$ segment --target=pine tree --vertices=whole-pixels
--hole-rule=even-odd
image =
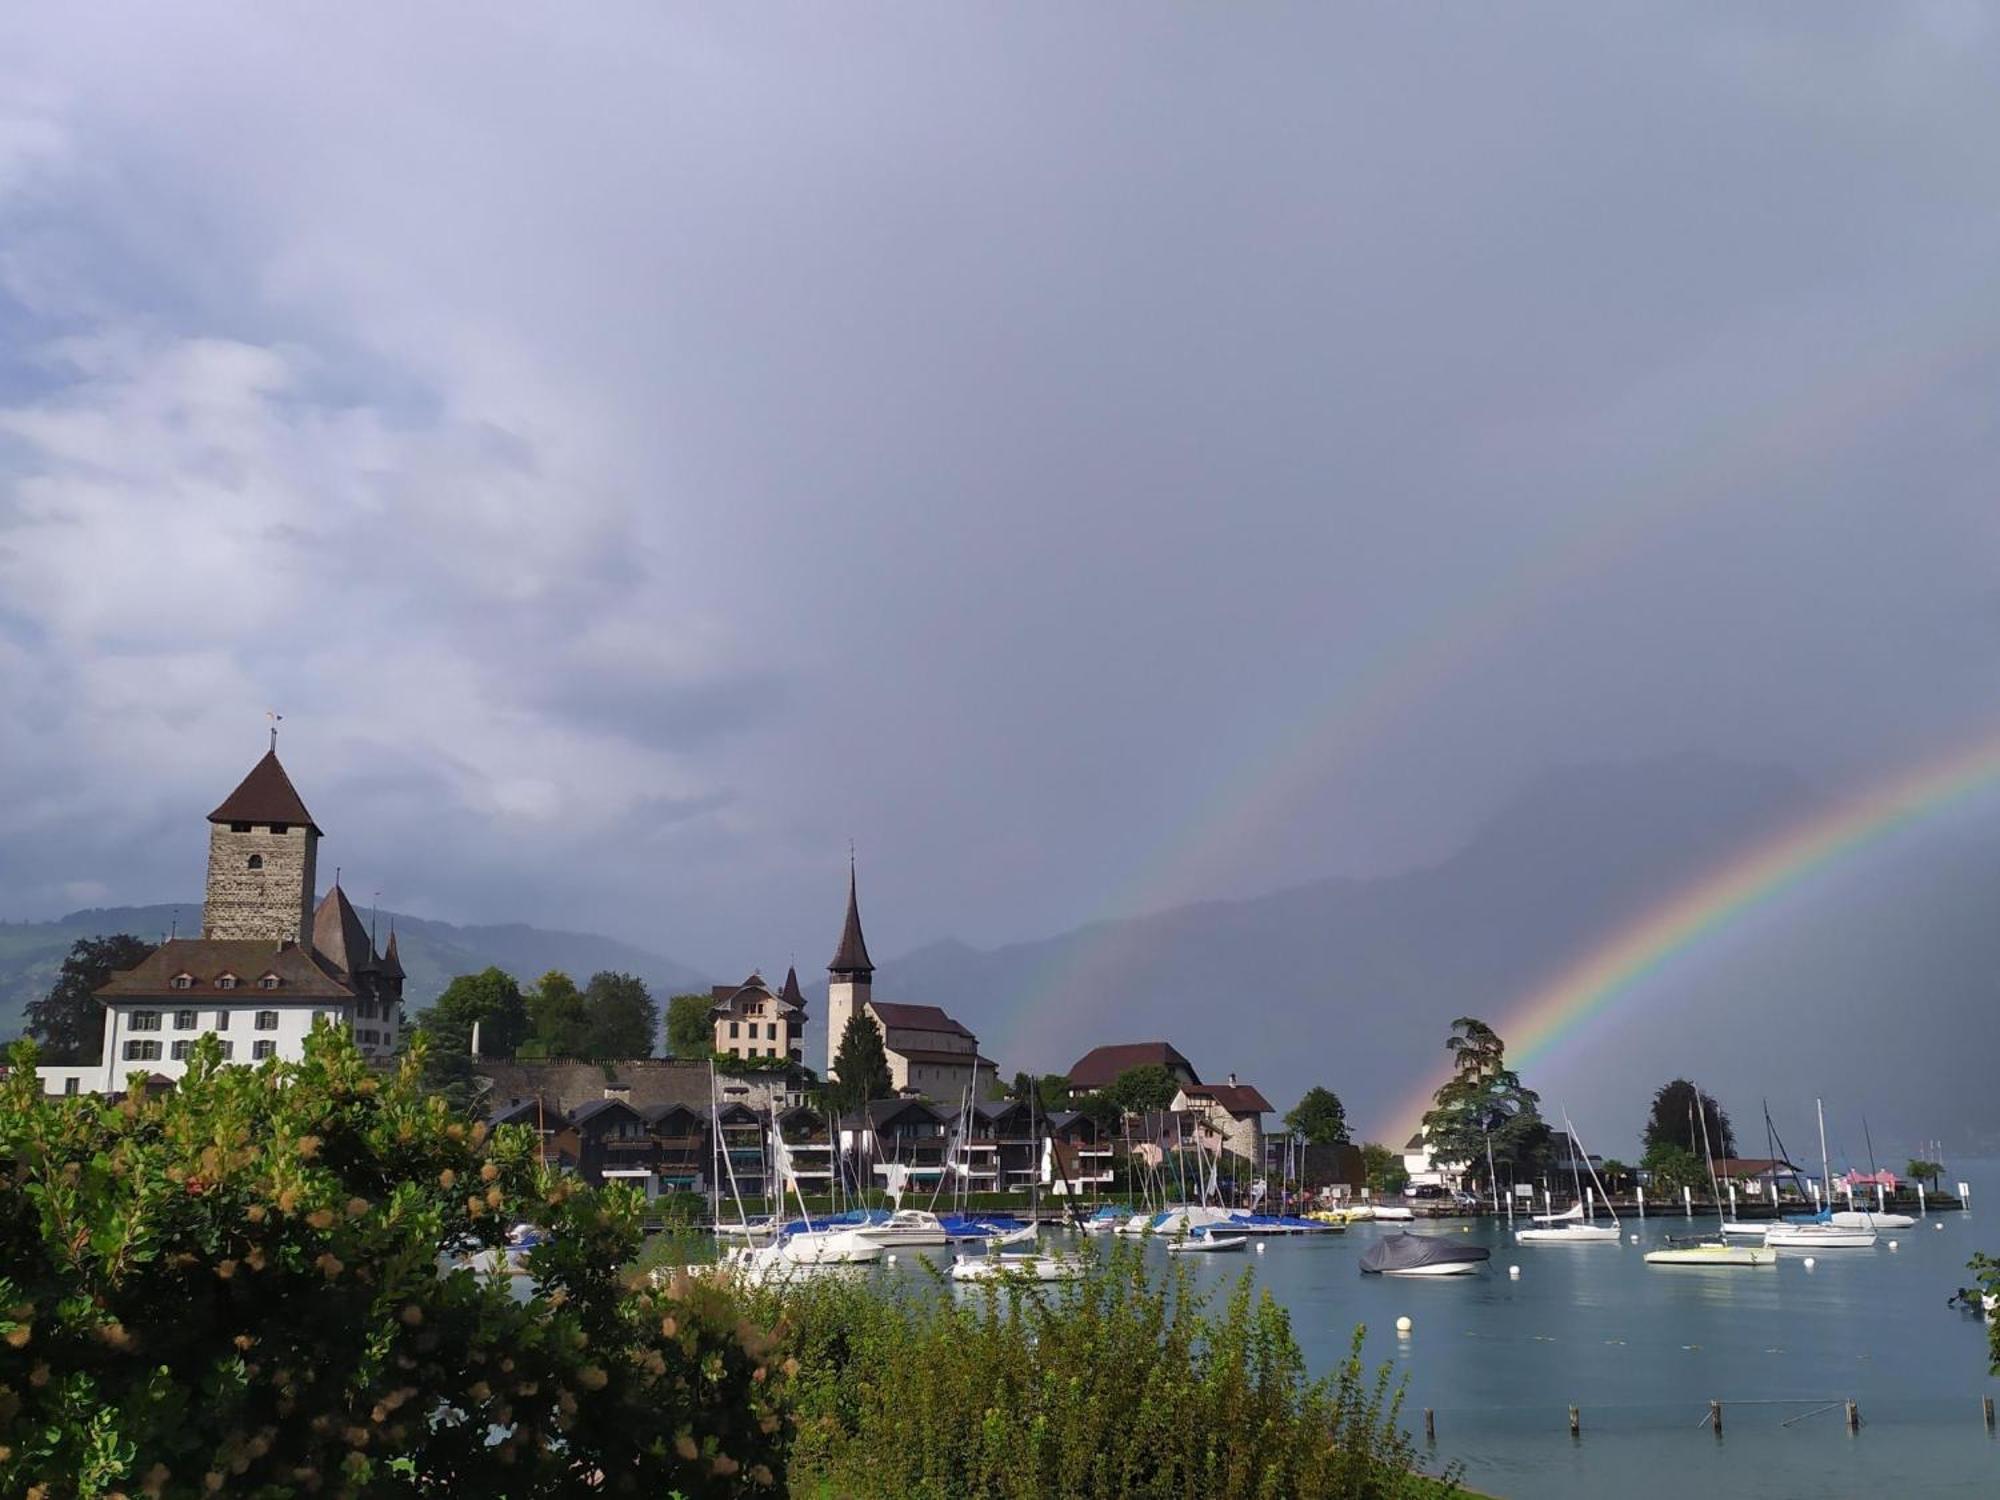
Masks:
[[[833,1062],[833,1070],[839,1076],[829,1087],[830,1096],[841,1115],[857,1113],[873,1100],[889,1097],[893,1086],[881,1032],[873,1020],[860,1008],[848,1017]]]

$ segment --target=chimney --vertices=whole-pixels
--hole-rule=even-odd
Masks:
[[[1229,1086],[1233,1087],[1237,1086],[1237,1076],[1233,1071],[1228,1074],[1228,1082]]]

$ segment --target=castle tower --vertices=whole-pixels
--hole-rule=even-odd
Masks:
[[[311,942],[317,846],[321,834],[274,752],[274,744],[229,797],[209,815],[211,831],[203,924],[204,939],[258,939],[305,944]]]
[[[835,1059],[848,1019],[871,999],[873,966],[866,948],[859,917],[854,866],[850,859],[850,885],[845,922],[838,949],[829,964],[827,1079],[837,1081]]]

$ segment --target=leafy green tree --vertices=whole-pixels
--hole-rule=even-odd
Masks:
[[[590,1012],[584,994],[566,973],[552,970],[542,976],[534,991],[525,997],[532,1034],[519,1050],[525,1055],[532,1049],[536,1055],[549,1058],[577,1058],[590,1056]]]
[[[1699,1155],[1674,1142],[1667,1141],[1658,1143],[1649,1148],[1641,1162],[1651,1175],[1652,1184],[1656,1189],[1678,1195],[1684,1188],[1706,1190],[1708,1183],[1708,1169],[1705,1160]]]
[[[1038,1111],[1044,1116],[1053,1111],[1066,1108],[1070,1092],[1067,1078],[1059,1074],[1037,1075],[1025,1072],[1017,1072],[1007,1092],[1010,1099],[1024,1102],[1032,1098]]]
[[[1704,1152],[1701,1123],[1695,1114],[1697,1096],[1707,1125],[1707,1145],[1718,1160],[1736,1156],[1736,1141],[1728,1115],[1709,1094],[1699,1092],[1691,1081],[1676,1078],[1656,1091],[1642,1136],[1643,1146],[1649,1150],[1659,1144],[1673,1144],[1699,1158]]]
[[[599,1059],[642,1058],[653,1055],[659,1028],[659,1011],[643,981],[634,975],[602,971],[592,976],[585,991],[589,1023],[588,1056]]]
[[[1400,1193],[1409,1181],[1409,1174],[1403,1164],[1402,1155],[1382,1142],[1365,1142],[1361,1149],[1367,1184],[1376,1193]]]
[[[1945,1169],[1942,1163],[1926,1159],[1913,1157],[1906,1163],[1905,1176],[1913,1180],[1926,1182],[1934,1193],[1937,1189],[1939,1180]]]
[[[619,1270],[641,1246],[644,1200],[626,1188],[589,1189],[543,1168],[531,1129],[486,1130],[423,1089],[420,1039],[397,1073],[380,1075],[342,1029],[321,1025],[296,1061],[225,1067],[215,1038],[202,1038],[177,1089],[118,1100],[42,1096],[32,1043],[18,1046],[0,1093],[0,1494],[68,1497],[347,1496],[409,1500],[452,1493],[542,1500],[606,1490],[705,1497],[780,1492],[793,1372],[726,1286],[680,1277],[663,1289],[630,1284]],[[519,1219],[547,1229],[525,1282],[466,1269],[468,1254],[493,1251]]]
[[[1423,1118],[1426,1140],[1435,1162],[1473,1168],[1483,1165],[1490,1149],[1495,1164],[1519,1175],[1532,1171],[1549,1156],[1551,1133],[1538,1112],[1539,1095],[1523,1086],[1517,1074],[1505,1066],[1504,1043],[1490,1027],[1472,1017],[1456,1019],[1447,1047],[1453,1058],[1454,1076],[1435,1093],[1434,1106]]]
[[[27,1005],[25,1033],[42,1043],[48,1063],[75,1065],[98,1061],[102,1055],[105,1011],[94,995],[117,972],[133,968],[155,951],[155,946],[127,933],[102,937],[86,937],[75,940],[48,995]]]
[[[1121,1071],[1103,1091],[1108,1099],[1126,1113],[1141,1114],[1169,1109],[1180,1089],[1179,1081],[1172,1071],[1160,1064],[1144,1064]]]
[[[472,1099],[474,1066],[471,1052],[473,1024],[478,1023],[480,1050],[482,1056],[512,1057],[530,1033],[526,1001],[513,977],[494,966],[477,974],[455,976],[431,1007],[417,1015],[415,1031],[423,1040],[425,1085],[455,1107],[466,1107]]]
[[[831,1071],[839,1076],[828,1084],[829,1097],[834,1107],[843,1117],[859,1113],[872,1101],[889,1097],[893,1086],[880,1029],[864,1011],[857,1008],[849,1017],[838,1043]]]
[[[1340,1099],[1331,1090],[1315,1085],[1307,1091],[1294,1109],[1285,1115],[1284,1121],[1289,1130],[1302,1137],[1310,1145],[1345,1144],[1350,1141],[1344,1106]]]
[[[676,1058],[696,1059],[710,1056],[714,1049],[714,1028],[711,1016],[714,999],[708,994],[686,993],[672,996],[668,1002],[665,1025],[668,1055]]]

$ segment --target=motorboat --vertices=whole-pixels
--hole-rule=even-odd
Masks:
[[[874,1243],[887,1248],[942,1246],[951,1241],[945,1227],[936,1214],[920,1209],[898,1209],[879,1222],[872,1222],[855,1227],[852,1232]]]
[[[1761,1242],[1773,1225],[1770,1221],[1752,1221],[1724,1220],[1720,1226],[1720,1232],[1724,1237],[1754,1239]]]
[[[1736,1267],[1774,1265],[1778,1259],[1776,1251],[1762,1246],[1731,1244],[1724,1240],[1705,1240],[1686,1243],[1669,1242],[1665,1247],[1647,1252],[1643,1258],[1647,1265]]]
[[[805,1268],[867,1265],[881,1261],[886,1249],[852,1229],[810,1230],[788,1235],[771,1244],[733,1248],[725,1252],[722,1263],[742,1271],[755,1279],[767,1279]]]
[[[948,1273],[953,1282],[1003,1282],[1013,1280],[1040,1282],[1056,1282],[1077,1279],[1087,1271],[1087,1261],[1075,1255],[996,1255],[964,1256],[954,1261]]]
[[[1828,1223],[1778,1224],[1769,1227],[1764,1238],[1764,1245],[1775,1248],[1812,1250],[1816,1249],[1871,1248],[1877,1243],[1877,1233],[1871,1229],[1848,1228]]]
[[[1110,1233],[1134,1217],[1128,1205],[1105,1205],[1100,1207],[1089,1217],[1081,1221],[1079,1226],[1082,1232],[1089,1234]]]
[[[1417,1216],[1410,1207],[1399,1205],[1375,1205],[1366,1217],[1383,1222],[1413,1222]]]
[[[1915,1227],[1917,1221],[1911,1216],[1898,1213],[1857,1210],[1841,1210],[1831,1212],[1825,1221],[1837,1227],[1852,1229],[1905,1229]]]
[[[1359,1266],[1362,1273],[1409,1277],[1434,1277],[1477,1274],[1492,1254],[1487,1247],[1438,1236],[1426,1236],[1404,1231],[1381,1238],[1360,1257]]]
[[[1597,1225],[1580,1222],[1569,1222],[1516,1230],[1516,1240],[1528,1244],[1569,1244],[1574,1245],[1608,1243],[1617,1244],[1621,1239],[1621,1231],[1617,1224]]]
[[[1168,1252],[1173,1254],[1239,1252],[1243,1251],[1249,1239],[1243,1234],[1229,1235],[1218,1235],[1204,1229],[1191,1234],[1185,1238],[1172,1241],[1167,1245]]]

